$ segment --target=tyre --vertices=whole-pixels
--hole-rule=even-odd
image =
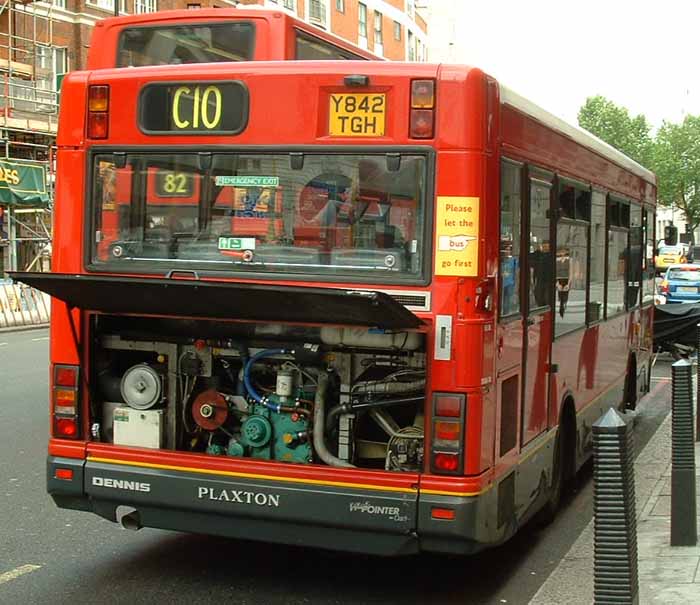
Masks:
[[[538,515],[539,521],[543,524],[547,524],[551,523],[560,507],[565,478],[565,449],[566,441],[562,425],[560,425],[555,438],[552,474],[548,497],[544,505]]]

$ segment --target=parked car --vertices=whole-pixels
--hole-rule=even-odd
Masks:
[[[666,303],[696,302],[700,301],[700,266],[688,264],[674,264],[667,268],[660,286],[660,293],[666,297]]]
[[[659,246],[658,252],[655,258],[656,274],[662,274],[671,266],[677,264],[683,264],[687,262],[686,250],[682,245],[672,246]]]

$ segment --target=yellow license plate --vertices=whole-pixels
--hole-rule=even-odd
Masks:
[[[380,93],[357,93],[351,94],[339,93],[330,95],[329,102],[329,135],[334,136],[383,136],[385,132],[386,94]]]

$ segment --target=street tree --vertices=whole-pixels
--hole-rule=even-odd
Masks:
[[[631,116],[626,108],[619,106],[602,96],[598,95],[588,98],[579,111],[578,116],[579,125],[601,139],[646,167],[651,167],[654,155],[653,150],[654,145],[650,132],[651,128],[644,115]]]
[[[689,115],[679,124],[664,122],[657,133],[654,147],[653,168],[658,178],[658,186],[657,197],[660,204],[666,206],[675,206],[683,212],[688,226],[687,231],[693,233],[700,224],[700,116]]]

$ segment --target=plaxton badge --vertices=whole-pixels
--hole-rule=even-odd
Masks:
[[[253,505],[264,507],[279,507],[280,503],[280,497],[279,495],[241,490],[227,489],[221,489],[205,487],[197,487],[197,498],[201,500],[219,501]]]

